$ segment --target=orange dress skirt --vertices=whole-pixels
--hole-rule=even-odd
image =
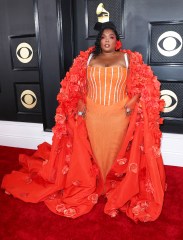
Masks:
[[[87,99],[86,122],[87,129],[92,150],[97,164],[99,168],[104,181],[105,182],[106,177],[120,149],[129,124],[129,117],[126,115],[124,107],[128,99],[126,91],[126,85],[127,69],[123,67],[118,66],[108,67],[92,67],[88,66],[87,72],[88,90]]]

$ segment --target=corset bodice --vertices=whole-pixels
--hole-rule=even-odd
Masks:
[[[127,68],[120,66],[103,67],[99,66],[88,66],[87,69],[87,77],[88,91],[87,96],[96,103],[103,105],[110,105],[118,102],[122,100],[126,97],[127,93],[126,92],[126,86]]]

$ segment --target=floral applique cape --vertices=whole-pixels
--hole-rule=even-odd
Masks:
[[[37,202],[44,201],[50,210],[59,215],[74,218],[78,217],[89,212],[98,201],[98,197],[102,194],[103,184],[101,178],[99,169],[93,159],[93,155],[88,136],[85,121],[82,117],[77,115],[79,100],[86,101],[87,87],[87,81],[86,74],[88,57],[94,48],[89,48],[86,52],[81,52],[74,62],[72,66],[61,83],[61,88],[57,97],[59,105],[57,107],[55,119],[56,123],[53,129],[53,141],[51,146],[47,143],[40,144],[37,151],[32,156],[20,155],[21,169],[5,176],[1,186],[14,196],[19,198],[27,202]],[[161,213],[163,202],[165,186],[165,177],[163,164],[160,149],[161,132],[159,126],[162,122],[160,116],[160,112],[164,106],[164,102],[160,100],[160,84],[154,75],[150,67],[143,63],[141,54],[127,50],[120,50],[128,53],[130,61],[129,66],[129,75],[127,81],[127,88],[129,97],[132,97],[139,92],[141,96],[130,118],[130,123],[125,138],[124,143],[106,179],[106,192],[107,202],[104,209],[104,212],[114,218],[120,211],[125,212],[129,217],[135,221],[154,221]]]

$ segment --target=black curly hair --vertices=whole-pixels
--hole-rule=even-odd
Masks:
[[[94,57],[98,56],[101,52],[101,45],[100,47],[101,37],[102,35],[104,30],[106,29],[110,29],[115,33],[116,37],[117,40],[121,39],[120,38],[115,26],[112,22],[107,22],[105,23],[96,23],[94,29],[98,31],[99,31],[99,32],[96,38],[94,52],[93,50],[93,55]],[[117,51],[119,51],[118,49]]]

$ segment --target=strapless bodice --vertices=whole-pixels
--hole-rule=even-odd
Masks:
[[[88,66],[87,69],[87,81],[88,91],[87,96],[96,103],[104,105],[110,105],[118,102],[122,100],[127,96],[126,89],[127,68],[120,66],[103,67],[101,66]]]

